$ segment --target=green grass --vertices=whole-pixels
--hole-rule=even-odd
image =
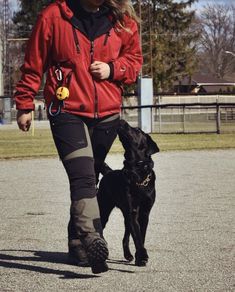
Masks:
[[[0,130],[0,159],[22,158],[43,157],[50,157],[57,156],[57,154],[51,134],[49,129],[35,129],[35,133],[33,137],[31,132],[25,133],[16,129],[11,129],[7,130]],[[221,134],[220,135],[214,134],[151,134],[152,138],[156,141],[161,151],[181,150],[204,149],[224,149],[235,148],[235,134]],[[111,149],[111,152],[121,152],[123,149],[118,139],[116,139]]]
[[[49,129],[35,129],[35,133],[33,137],[31,131],[27,132],[23,132],[17,129],[5,130],[0,131],[0,159],[15,158],[24,158],[39,157],[43,156],[45,157],[50,156],[54,156],[57,154],[51,134]]]
[[[235,148],[235,134],[229,133],[219,135],[214,133],[210,134],[206,134],[151,134],[152,138],[157,142],[161,151],[178,150],[190,150],[197,149],[195,150],[212,149],[224,149]]]

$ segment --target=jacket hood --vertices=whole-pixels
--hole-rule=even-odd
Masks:
[[[62,15],[67,19],[71,19],[73,17],[73,13],[68,6],[65,0],[56,0],[56,2],[58,5],[60,9]]]
[[[73,11],[71,10],[67,4],[66,0],[56,0],[56,2],[58,5],[60,9],[62,15],[67,19],[71,19],[74,15]],[[100,13],[96,13],[96,17],[101,17],[101,16],[109,14],[109,8],[105,6],[102,6],[102,7],[99,12]],[[87,13],[88,16],[90,13],[85,11],[82,7],[81,9],[83,14]]]
[[[103,34],[109,33],[113,26],[112,18],[110,14],[110,9],[104,5],[101,5],[99,10],[95,13],[85,10],[81,4],[80,0],[57,0],[56,2],[59,7],[62,17],[69,21],[73,26],[81,31],[88,39],[92,41],[96,38]]]

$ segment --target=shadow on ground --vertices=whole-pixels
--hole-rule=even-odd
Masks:
[[[87,274],[80,274],[65,270],[55,269],[16,262],[14,261],[25,261],[33,263],[38,262],[45,262],[59,264],[64,264],[69,265],[67,257],[67,253],[59,252],[27,250],[9,250],[3,249],[5,250],[0,250],[0,267],[3,267],[13,269],[26,270],[46,274],[54,274],[60,276],[61,279],[73,279],[77,278],[82,279],[89,279],[99,277],[99,275]],[[34,254],[29,256],[18,256],[5,253],[8,252],[17,252],[22,253],[22,252]],[[107,262],[117,264],[130,265],[128,262],[116,260],[110,260]],[[127,273],[134,273],[134,271],[130,271],[126,270],[109,268],[109,270],[112,270]]]

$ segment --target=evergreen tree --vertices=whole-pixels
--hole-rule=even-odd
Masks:
[[[29,37],[29,36],[36,21],[39,12],[45,7],[53,1],[47,0],[40,0],[42,1],[34,0],[29,0],[31,1],[25,0],[20,0],[19,3],[19,11],[16,12],[13,17],[13,21],[15,25],[15,31],[18,37]]]
[[[144,57],[143,75],[152,75],[154,83],[154,91],[157,92],[166,91],[171,89],[174,81],[180,80],[183,76],[190,75],[194,72],[196,64],[196,52],[195,43],[198,37],[196,33],[191,30],[191,25],[194,19],[194,12],[188,9],[195,0],[191,0],[174,2],[173,0],[146,0],[141,1],[142,19],[142,45]],[[138,2],[134,5],[138,13]]]

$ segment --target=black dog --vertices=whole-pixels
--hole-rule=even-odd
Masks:
[[[123,170],[112,170],[103,176],[99,186],[99,190],[97,195],[100,211],[102,227],[104,228],[108,220],[110,214],[114,207],[118,207],[123,213],[125,225],[125,232],[123,240],[123,246],[124,256],[128,261],[132,261],[133,257],[129,248],[129,238],[131,233],[136,248],[135,259],[136,266],[145,266],[148,260],[148,255],[144,245],[146,232],[149,220],[149,214],[155,200],[155,174],[153,170],[154,163],[150,156],[160,150],[151,137],[138,128],[134,128],[122,119],[117,133],[125,151],[124,156],[125,157]]]

